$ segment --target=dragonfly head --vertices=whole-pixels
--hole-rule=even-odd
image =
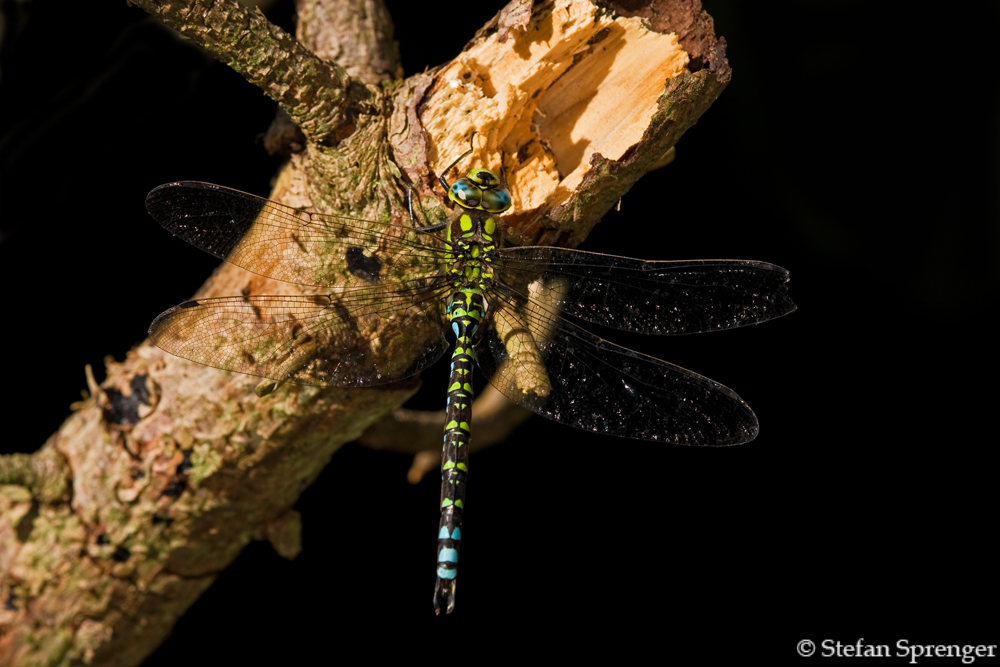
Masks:
[[[499,178],[491,171],[477,168],[469,171],[465,178],[458,179],[451,186],[448,194],[449,198],[460,206],[467,209],[482,210],[493,213],[502,213],[512,206],[512,198],[507,188],[502,185]]]

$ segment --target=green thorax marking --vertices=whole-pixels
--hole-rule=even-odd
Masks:
[[[446,236],[448,256],[453,287],[457,291],[469,291],[481,293],[491,288],[494,278],[493,261],[502,239],[502,227],[495,214],[484,211],[467,209],[448,226]]]

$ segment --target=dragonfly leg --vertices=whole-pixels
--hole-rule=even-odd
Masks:
[[[432,225],[424,226],[418,226],[413,212],[412,195],[413,189],[412,184],[408,184],[408,205],[411,224],[415,230],[422,233],[438,231],[448,226],[450,222],[446,221]]]
[[[499,176],[501,188],[505,190],[509,190],[508,181],[507,183],[504,166],[505,158],[505,153],[501,148],[500,157],[500,165]]]
[[[473,152],[474,148],[473,143],[474,138],[477,132],[474,130],[470,138],[470,148],[449,165],[439,178],[440,182],[444,188],[445,192],[450,191],[451,187],[445,178],[448,172],[452,170],[461,160]]]

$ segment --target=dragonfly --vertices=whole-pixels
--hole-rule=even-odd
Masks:
[[[434,608],[437,614],[453,612],[468,474],[474,363],[510,399],[540,415],[577,429],[625,438],[701,446],[726,446],[748,442],[758,434],[758,418],[732,389],[679,366],[616,345],[580,327],[576,321],[647,334],[686,334],[730,329],[774,319],[796,309],[787,292],[788,271],[771,263],[742,260],[649,261],[555,247],[504,246],[503,214],[514,202],[502,174],[478,167],[449,184],[445,177],[474,150],[471,146],[438,177],[457,215],[443,224],[418,226],[410,203],[409,225],[310,212],[210,183],[183,181],[158,186],[146,198],[147,210],[164,228],[192,245],[254,273],[301,286],[299,295],[247,295],[189,300],[161,313],[149,327],[150,340],[167,352],[212,367],[307,386],[369,387],[409,378],[431,365],[449,349],[448,331],[454,339],[447,393]]]

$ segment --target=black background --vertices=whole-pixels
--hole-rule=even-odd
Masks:
[[[436,619],[431,609],[438,493],[436,474],[414,487],[405,481],[409,458],[347,445],[298,503],[304,522],[304,552],[291,563],[263,543],[253,543],[194,606],[147,665],[199,665],[342,658],[362,649],[374,659],[393,653],[439,661],[512,655],[571,658],[601,650],[701,663],[753,657],[793,661],[798,640],[880,643],[985,643],[996,639],[996,449],[993,322],[998,300],[998,54],[989,44],[998,19],[996,6],[918,12],[898,3],[706,2],[734,69],[732,84],[679,144],[676,163],[643,179],[591,235],[583,248],[652,259],[729,258],[763,259],[791,269],[796,314],[746,330],[666,340],[624,336],[615,340],[709,376],[737,390],[761,419],[761,434],[751,445],[723,449],[693,449],[591,436],[537,418],[528,422],[506,444],[474,456],[456,614]],[[238,75],[206,57],[126,3],[34,1],[18,21],[8,1],[0,94],[0,249],[3,451],[34,451],[57,429],[84,386],[85,363],[103,379],[103,356],[124,357],[158,313],[192,295],[218,261],[171,237],[146,215],[143,196],[154,186],[175,179],[205,180],[264,195],[279,164],[258,142],[274,115],[274,104]],[[500,6],[391,3],[407,75],[450,59]],[[293,4],[281,1],[267,16],[290,29]],[[424,388],[436,403],[442,381],[430,375]]]

